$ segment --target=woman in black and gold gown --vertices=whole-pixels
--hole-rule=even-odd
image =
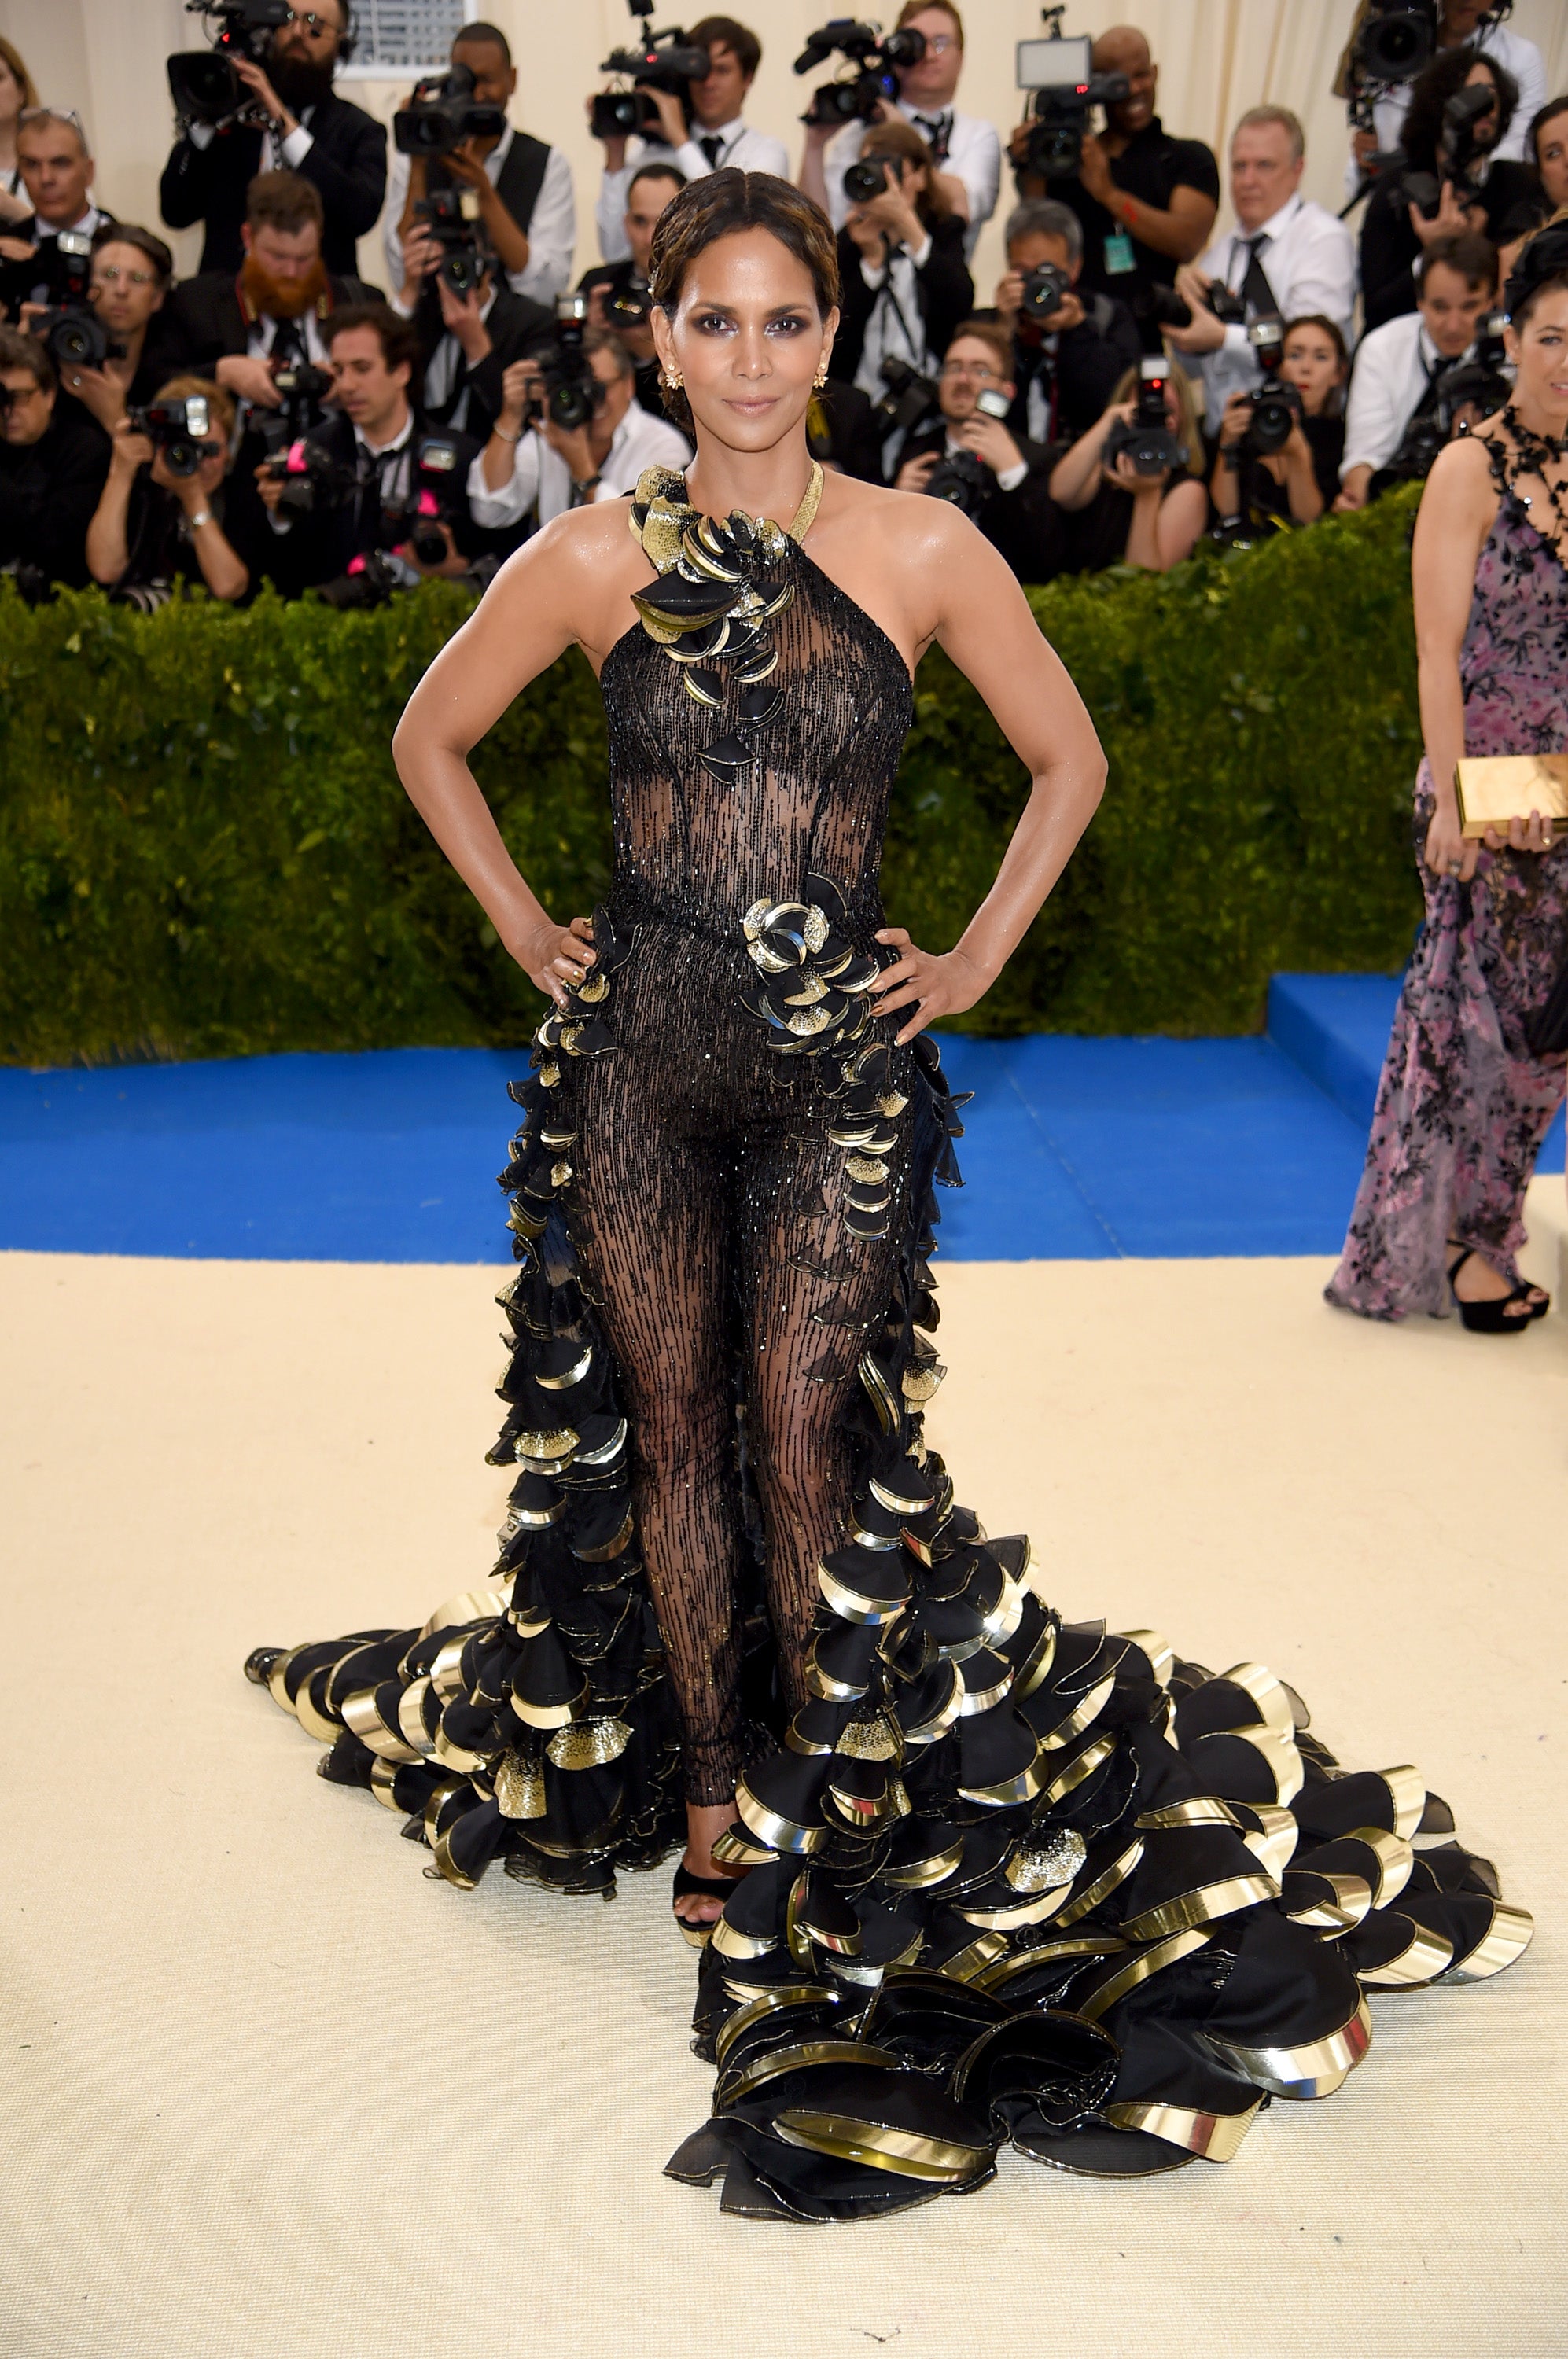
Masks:
[[[246,1669],[329,1747],[322,1773],[372,1789],[459,1886],[489,1865],[561,1892],[601,1893],[681,1847],[675,1913],[702,1949],[695,2044],[719,2069],[712,2114],[669,2166],[750,2216],[861,2217],[981,2185],[1003,2143],[1059,2166],[1110,2176],[1229,2158],[1269,2095],[1312,2097],[1336,2088],[1369,2044],[1367,1990],[1488,1976],[1520,1953],[1530,1929],[1411,1768],[1347,1775],[1311,1735],[1300,1700],[1257,1664],[1211,1675],[1152,1634],[1062,1623],[1024,1538],[988,1539],[921,1432],[936,1383],[933,1184],[954,1180],[955,1111],[925,1027],[976,1002],[1029,926],[1095,807],[1105,766],[1084,711],[1000,560],[947,505],[822,475],[808,458],[804,419],[835,327],[833,236],[814,207],[780,181],[724,170],[685,190],[663,215],[654,249],[655,332],[667,377],[695,421],[695,464],[558,519],[515,558],[416,691],[395,749],[406,786],[503,940],[554,1004],[537,1034],[508,1172],[518,1272],[501,1298],[514,1335],[495,1462],[519,1468],[491,1586],[448,1602],[425,1625],[256,1653]],[[927,954],[882,921],[878,860],[918,657],[937,638],[978,687],[1035,782],[995,886],[953,952]],[[468,770],[466,754],[528,680],[575,642],[599,668],[610,728],[615,881],[593,919],[554,924],[520,879]]]

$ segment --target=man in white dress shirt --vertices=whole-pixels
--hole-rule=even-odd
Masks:
[[[982,228],[996,208],[1001,181],[1001,141],[994,124],[956,112],[953,103],[964,64],[964,30],[958,10],[945,0],[905,0],[897,27],[917,29],[924,38],[925,54],[917,63],[898,72],[899,96],[897,105],[881,101],[879,120],[907,120],[920,134],[931,150],[948,200],[966,223],[966,253],[972,257]],[[867,125],[857,122],[838,130],[808,123],[798,186],[825,210],[836,231],[844,226],[850,205],[842,183],[845,168],[859,158]]]
[[[1210,429],[1216,425],[1231,395],[1254,388],[1258,373],[1248,328],[1259,319],[1322,315],[1339,326],[1348,343],[1356,294],[1356,253],[1350,230],[1329,212],[1299,193],[1304,161],[1304,136],[1299,119],[1284,107],[1267,105],[1250,109],[1239,120],[1230,146],[1230,175],[1235,226],[1176,275],[1176,290],[1193,313],[1191,327],[1167,331],[1171,346],[1198,364]],[[1222,285],[1246,302],[1247,324],[1228,324],[1218,319],[1204,299],[1212,283]]]
[[[710,73],[690,86],[691,126],[679,99],[670,92],[639,84],[659,113],[659,131],[642,137],[604,136],[605,164],[594,215],[604,261],[625,260],[629,253],[624,223],[630,179],[638,166],[655,160],[672,162],[688,181],[729,168],[789,178],[789,156],[782,143],[746,125],[742,110],[762,58],[761,45],[754,32],[733,17],[708,15],[685,34],[686,42],[709,53]]]
[[[506,371],[503,408],[488,442],[470,471],[466,486],[474,522],[488,532],[507,530],[532,517],[540,525],[574,507],[620,496],[634,490],[641,473],[651,464],[683,470],[692,457],[690,441],[670,420],[654,418],[636,401],[634,364],[621,340],[606,330],[589,329],[583,340],[588,364],[600,390],[597,406],[588,425],[572,430],[537,419],[543,375],[536,362],[523,359]],[[536,422],[527,423],[531,408]]]
[[[1548,94],[1544,65],[1539,47],[1497,21],[1497,12],[1484,0],[1440,0],[1437,41],[1439,54],[1466,42],[1506,70],[1519,85],[1519,96],[1512,122],[1494,152],[1497,158],[1534,162],[1526,150],[1529,125]],[[1353,133],[1346,171],[1346,194],[1359,187],[1363,171],[1375,152],[1390,152],[1399,143],[1414,79],[1390,87],[1374,104],[1372,131]],[[1348,96],[1351,64],[1358,26],[1335,85],[1337,93]]]
[[[1426,247],[1420,265],[1418,310],[1394,318],[1366,334],[1357,350],[1347,404],[1338,513],[1363,508],[1377,488],[1377,478],[1397,454],[1414,419],[1436,414],[1443,376],[1473,355],[1478,321],[1494,306],[1497,290],[1497,255],[1489,241],[1474,231],[1454,232]]]
[[[391,159],[383,235],[392,288],[400,294],[404,284],[404,244],[415,225],[414,204],[428,195],[430,184],[466,187],[479,194],[482,227],[512,293],[550,307],[571,281],[575,239],[575,203],[572,171],[565,153],[508,125],[497,140],[472,139],[433,163],[396,151]],[[474,77],[474,103],[507,109],[518,80],[506,34],[489,23],[465,24],[451,46],[451,64],[466,67]]]

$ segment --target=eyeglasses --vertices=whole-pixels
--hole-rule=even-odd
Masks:
[[[944,361],[938,375],[944,380],[972,377],[980,380],[1001,381],[999,370],[989,364],[958,361]]]
[[[20,110],[16,119],[18,131],[37,124],[56,122],[69,125],[76,131],[85,151],[86,146],[85,129],[81,116],[77,111],[39,104]]]
[[[103,266],[93,273],[94,284],[115,285],[123,281],[134,287],[144,287],[159,283],[158,274],[151,270],[124,269],[117,266]]]
[[[924,38],[926,54],[942,55],[959,49],[961,45],[956,36],[941,34],[932,35],[927,34]]]
[[[336,24],[325,19],[313,11],[302,12],[290,8],[288,14],[287,23],[289,27],[299,27],[312,36],[325,31],[336,32],[339,28]]]

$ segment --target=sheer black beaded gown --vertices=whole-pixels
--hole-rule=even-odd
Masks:
[[[653,471],[629,510],[656,573],[605,669],[616,864],[588,980],[537,1032],[508,1170],[517,1272],[500,1298],[512,1333],[495,1462],[519,1468],[490,1584],[444,1603],[421,1630],[379,1630],[254,1656],[246,1669],[322,1743],[324,1777],[371,1790],[459,1887],[490,1866],[562,1893],[613,1895],[617,1868],[649,1868],[683,1842],[683,1802],[737,1802],[720,1855],[743,1875],[701,1960],[694,2045],[718,2069],[711,2114],[668,2166],[741,2214],[827,2220],[873,2215],[985,2184],[1002,2145],[1069,2170],[1118,2176],[1230,2159],[1264,2106],[1335,2090],[1369,2048],[1368,1993],[1488,1978],[1520,1954],[1531,1930],[1412,1767],[1347,1773],[1311,1734],[1300,1699],[1254,1662],[1215,1673],[1179,1658],[1158,1634],[1062,1621],[1026,1538],[988,1538],[923,1436],[922,1413],[941,1377],[931,1272],[936,1183],[954,1183],[955,1111],[932,1043],[872,1016],[880,846],[912,691],[898,650],[800,547],[814,499],[790,527],[696,518],[681,478]]]

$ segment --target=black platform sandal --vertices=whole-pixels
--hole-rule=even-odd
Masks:
[[[705,1877],[695,1875],[679,1862],[674,1872],[672,1889],[672,1904],[682,1897],[694,1895],[726,1901],[741,1880],[737,1877]],[[677,1914],[674,1919],[677,1927],[690,1946],[699,1949],[705,1948],[712,1935],[713,1925],[689,1923]]]
[[[1542,1289],[1522,1282],[1505,1297],[1470,1301],[1460,1299],[1454,1290],[1454,1299],[1464,1326],[1468,1332],[1491,1334],[1522,1333],[1535,1319],[1544,1316],[1550,1308],[1550,1296]],[[1452,1291],[1455,1278],[1467,1261],[1475,1256],[1475,1248],[1463,1247],[1446,1271]],[[1523,1304],[1522,1313],[1512,1306]],[[1448,1240],[1451,1246],[1457,1241]]]

